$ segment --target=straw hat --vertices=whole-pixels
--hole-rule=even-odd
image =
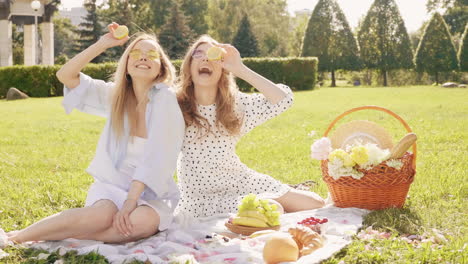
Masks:
[[[364,144],[367,143],[372,143],[376,144],[382,149],[392,149],[393,145],[391,135],[382,127],[372,122],[364,120],[356,120],[342,125],[335,130],[333,134],[329,137],[332,143],[333,150],[339,148],[345,149],[349,145],[359,142]]]

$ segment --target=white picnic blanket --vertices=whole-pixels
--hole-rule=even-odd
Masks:
[[[229,239],[221,235],[214,235],[215,233],[228,232],[224,224],[230,215],[221,215],[197,220],[189,219],[183,215],[178,215],[175,222],[167,230],[149,238],[135,242],[120,245],[114,244],[106,244],[96,241],[68,239],[62,241],[42,242],[27,244],[28,247],[43,249],[52,252],[57,250],[62,255],[69,251],[74,250],[79,254],[86,254],[94,251],[104,256],[113,264],[125,263],[134,260],[147,261],[160,264],[167,263],[195,263],[206,264],[223,263],[236,264],[255,263],[264,264],[262,254],[264,243],[271,236],[265,235],[250,239],[243,239],[239,238]],[[308,264],[317,263],[332,256],[332,255],[351,242],[351,237],[361,228],[363,216],[369,211],[355,208],[339,208],[330,206],[318,209],[282,215],[281,220],[282,226],[281,231],[286,231],[300,220],[309,217],[328,218],[329,220],[323,231],[326,240],[323,248],[319,249],[311,254],[301,258],[295,263],[302,264]],[[46,258],[47,254],[43,254],[38,258]]]

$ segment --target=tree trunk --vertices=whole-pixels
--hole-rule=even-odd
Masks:
[[[382,71],[383,79],[383,84],[386,88],[388,86],[387,73],[387,71],[385,70]]]
[[[439,85],[439,81],[438,72],[435,72],[436,85]]]
[[[333,69],[331,72],[331,78],[332,82],[331,83],[331,87],[336,87],[335,72]]]

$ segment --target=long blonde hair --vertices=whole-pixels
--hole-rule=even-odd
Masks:
[[[111,111],[112,128],[118,137],[122,136],[124,128],[124,123],[125,115],[127,115],[130,126],[130,133],[135,132],[136,130],[136,114],[137,102],[130,76],[128,75],[127,68],[129,53],[140,40],[150,40],[155,42],[160,58],[161,65],[159,74],[154,81],[157,82],[163,82],[170,86],[172,85],[175,80],[175,70],[167,55],[161,47],[155,35],[139,34],[126,48],[118,63],[116,71],[114,76],[115,86],[114,92],[111,103],[112,106]]]
[[[187,127],[193,124],[197,127],[199,132],[204,128],[208,133],[211,132],[210,126],[206,118],[202,117],[197,111],[197,105],[195,96],[194,85],[192,78],[191,71],[192,55],[198,46],[207,43],[215,45],[220,44],[208,35],[202,35],[189,49],[185,56],[184,60],[181,66],[177,94],[177,98]],[[238,134],[240,130],[241,122],[240,118],[235,114],[235,102],[236,94],[238,91],[233,75],[229,72],[223,69],[218,85],[218,90],[215,101],[216,105],[216,120],[215,125],[218,127],[223,126],[229,134],[234,135]]]

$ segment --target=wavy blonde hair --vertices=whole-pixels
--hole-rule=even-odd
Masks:
[[[128,45],[118,63],[116,71],[114,75],[115,87],[111,103],[112,106],[111,111],[112,128],[118,137],[122,136],[124,127],[124,118],[127,114],[130,126],[130,134],[136,132],[136,116],[137,102],[132,83],[131,78],[128,74],[127,67],[129,55],[130,52],[139,41],[144,40],[150,40],[155,42],[157,50],[160,56],[160,60],[161,64],[160,71],[154,82],[163,82],[170,86],[174,83],[176,76],[174,67],[166,54],[160,45],[157,39],[154,35],[144,33],[136,35],[135,39]],[[146,105],[148,101],[143,104]]]
[[[212,132],[208,121],[197,112],[197,104],[195,96],[194,85],[191,73],[192,53],[201,45],[207,43],[215,45],[220,44],[208,35],[202,35],[189,49],[185,56],[182,64],[178,83],[177,98],[187,127],[193,124],[197,127],[200,133],[203,129],[208,133]],[[215,125],[218,127],[224,127],[230,135],[235,135],[239,133],[241,124],[241,119],[235,114],[235,102],[236,94],[238,91],[233,75],[229,72],[223,69],[220,79],[218,82],[218,90],[215,101],[216,105],[216,120]]]

